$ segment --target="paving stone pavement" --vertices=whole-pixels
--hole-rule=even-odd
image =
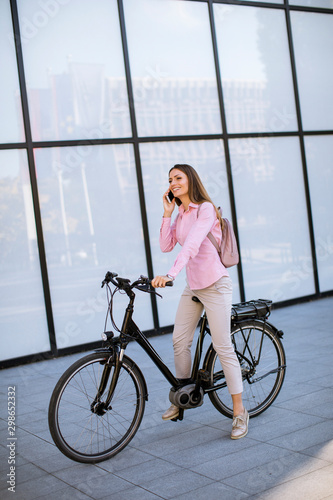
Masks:
[[[169,386],[145,353],[134,342],[129,345],[126,353],[138,363],[147,381],[149,397],[141,427],[127,448],[110,460],[94,465],[86,465],[73,462],[61,454],[53,443],[48,429],[47,414],[50,395],[59,377],[83,353],[7,369],[1,371],[0,448],[0,499],[72,499],[153,500],[204,500],[213,499],[312,500],[333,499],[333,297],[314,301],[272,311],[270,321],[285,332],[283,341],[287,358],[287,370],[284,385],[276,401],[266,412],[250,421],[248,436],[238,441],[230,440],[231,421],[215,410],[207,397],[201,408],[186,411],[183,422],[163,422],[160,417],[169,404],[168,398]],[[16,398],[15,493],[8,490],[11,451],[8,446],[7,409],[8,389],[15,385]],[[173,370],[173,358],[171,333],[149,339],[169,367]]]

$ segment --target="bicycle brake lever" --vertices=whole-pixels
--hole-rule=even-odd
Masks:
[[[152,287],[150,283],[147,283],[140,286],[135,287],[141,291],[152,294],[155,294],[162,298],[163,298],[162,296],[155,291],[154,287]]]

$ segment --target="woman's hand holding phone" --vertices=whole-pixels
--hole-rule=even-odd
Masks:
[[[174,196],[171,190],[170,190],[167,195],[167,200],[170,204],[174,198]]]
[[[175,200],[174,196],[170,190],[169,189],[164,193],[163,198],[164,213],[163,217],[171,217],[175,207]]]

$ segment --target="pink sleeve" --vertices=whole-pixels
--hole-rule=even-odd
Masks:
[[[198,218],[194,223],[187,236],[183,246],[176,259],[174,264],[168,273],[175,278],[177,275],[188,262],[190,258],[194,258],[198,254],[200,246],[207,235],[210,231],[216,219],[215,209],[211,203],[205,201],[201,206]]]
[[[171,217],[167,218],[168,217],[163,217],[160,232],[160,239],[159,237],[160,247],[162,252],[168,252],[172,251],[175,246],[177,242],[176,235],[176,226],[177,218],[171,226]]]

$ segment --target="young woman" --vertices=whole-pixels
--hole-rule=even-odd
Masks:
[[[186,266],[187,285],[181,297],[176,315],[173,336],[174,358],[177,378],[185,384],[190,377],[191,367],[191,347],[195,331],[204,306],[208,319],[214,348],[220,359],[229,391],[232,397],[234,418],[232,426],[231,439],[243,438],[248,433],[248,411],[243,407],[242,398],[243,387],[240,366],[231,341],[230,332],[230,319],[232,300],[232,283],[227,271],[221,262],[216,249],[207,236],[210,231],[220,244],[222,233],[220,215],[206,191],[196,171],[189,165],[183,164],[174,166],[169,173],[169,188],[163,195],[164,213],[160,233],[160,247],[163,252],[171,251],[178,241],[182,248],[169,272],[163,276],[156,276],[151,282],[155,288],[164,287],[167,282],[175,279],[182,268]],[[162,416],[164,421],[177,417],[180,409],[173,404]],[[175,221],[171,226],[171,216],[177,203],[180,211]],[[200,303],[192,300],[193,296],[199,297]],[[169,196],[170,190],[174,197],[170,203]]]

